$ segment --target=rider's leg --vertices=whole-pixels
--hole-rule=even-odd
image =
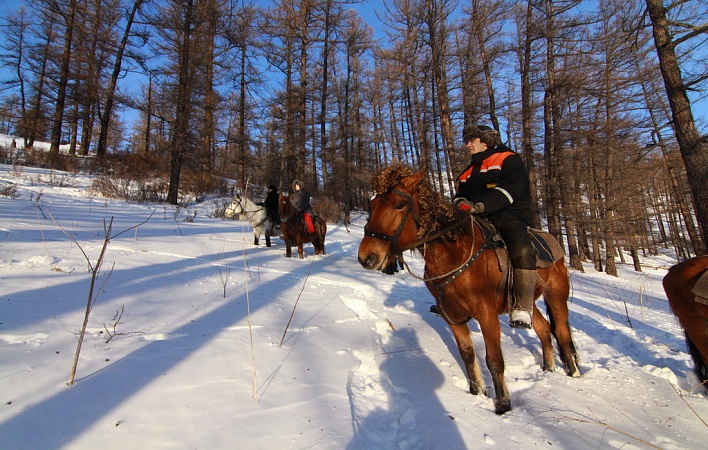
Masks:
[[[515,222],[500,229],[509,250],[510,261],[513,267],[514,283],[513,293],[514,303],[510,315],[509,322],[512,327],[530,329],[532,325],[533,306],[535,301],[535,290],[537,282],[536,260],[537,256],[528,235],[527,225],[522,222]]]

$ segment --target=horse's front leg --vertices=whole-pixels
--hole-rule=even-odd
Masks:
[[[475,352],[474,346],[471,337],[469,328],[467,324],[461,324],[457,325],[449,324],[455,338],[459,352],[466,369],[469,385],[470,393],[474,395],[487,395],[487,391],[481,373],[480,367]]]
[[[501,345],[501,334],[498,316],[495,311],[491,311],[479,317],[478,320],[485,343],[486,353],[486,363],[492,377],[492,380],[495,391],[495,413],[501,415],[511,410],[511,400],[505,382],[504,372],[505,366]]]
[[[271,234],[268,232],[265,233],[266,247],[271,247]]]
[[[286,249],[286,257],[290,258],[292,254],[291,250],[291,246],[292,244],[290,240],[287,235],[287,233],[285,230],[281,230],[283,231],[283,239],[285,243]]]
[[[303,241],[302,239],[298,239],[297,241],[297,245],[298,253],[300,259],[304,259]]]

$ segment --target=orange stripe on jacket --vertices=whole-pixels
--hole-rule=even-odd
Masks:
[[[495,153],[491,155],[482,162],[480,169],[480,173],[489,171],[490,170],[500,170],[504,160],[509,156],[515,153],[508,151],[507,152]],[[476,165],[472,165],[461,174],[457,179],[461,182],[466,182],[472,174],[473,170],[475,169]]]

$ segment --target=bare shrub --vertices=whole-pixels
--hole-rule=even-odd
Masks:
[[[143,203],[148,202],[160,202],[166,199],[168,183],[167,184],[168,173],[166,164],[159,158],[141,153],[119,153],[106,156],[97,167],[102,174],[93,181],[91,189],[93,193],[112,198],[116,198]]]
[[[313,202],[313,210],[315,211],[316,215],[322,218],[328,223],[340,223],[343,219],[343,210],[342,205],[328,197],[322,197]]]
[[[41,181],[53,187],[74,187],[76,184],[76,178],[75,174],[71,174],[63,172],[58,172],[50,169],[46,177],[40,177]]]
[[[224,195],[227,191],[227,187],[226,182],[223,178],[217,177],[205,172],[195,172],[190,170],[186,170],[182,179],[181,187],[183,188],[185,192],[192,194],[197,202],[203,201],[207,195]]]
[[[17,192],[17,187],[15,184],[11,183],[0,183],[0,196],[1,196],[12,198],[16,198],[20,196]]]
[[[116,198],[143,203],[148,202],[161,202],[166,198],[167,186],[167,182],[160,179],[151,180],[122,178],[117,176],[104,176],[97,177],[93,181],[90,190],[92,194],[98,194],[104,197],[112,198]]]
[[[101,162],[101,172],[122,178],[133,179],[144,179],[165,178],[169,175],[169,170],[166,162],[161,158],[154,155],[142,153],[115,153],[106,156]]]
[[[4,146],[0,146],[0,163],[8,164],[12,164],[14,160],[13,155],[13,150]]]
[[[215,218],[225,220],[232,220],[226,217],[225,212],[226,208],[231,204],[231,200],[218,199],[214,199],[214,207],[212,217]]]

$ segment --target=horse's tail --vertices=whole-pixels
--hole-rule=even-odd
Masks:
[[[696,374],[703,385],[708,391],[708,366],[704,360],[702,355],[700,351],[696,345],[691,339],[686,331],[684,330],[685,338],[688,350],[695,364],[695,370]]]

